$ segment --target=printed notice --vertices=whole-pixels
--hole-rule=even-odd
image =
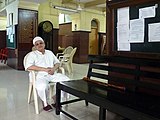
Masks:
[[[148,18],[155,17],[156,13],[156,4],[155,6],[147,7],[139,9],[139,18]]]
[[[118,51],[130,51],[130,43],[129,42],[127,43],[122,43],[118,42]]]
[[[122,43],[128,43],[129,39],[129,23],[117,23],[117,40]]]
[[[13,43],[14,42],[14,38],[13,34],[11,35],[10,36],[10,43]]]
[[[118,15],[117,21],[118,19],[118,23],[125,23],[129,21],[129,7],[124,7],[126,8],[119,8],[117,11],[117,15],[118,13],[117,17]]]
[[[118,42],[117,46],[117,50],[120,51],[130,51],[129,35],[129,7],[124,7],[126,8],[119,8],[117,12],[118,16],[117,21],[118,19],[117,24],[117,44]]]
[[[148,27],[148,38],[149,40],[147,41],[152,42],[160,42],[160,23],[151,23],[153,24],[149,24]]]
[[[137,43],[144,42],[144,19],[133,19],[135,20],[130,20],[130,40],[129,38],[130,43]]]

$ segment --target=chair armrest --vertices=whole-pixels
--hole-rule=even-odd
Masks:
[[[26,70],[30,73],[29,77],[30,83],[31,81],[34,85],[35,84],[36,78],[36,71],[32,70]]]
[[[64,55],[64,53],[57,53],[56,55],[57,59],[60,55]]]
[[[32,82],[34,86],[35,84],[37,72],[33,70],[27,70],[29,72],[30,72],[29,78],[31,83]],[[56,71],[60,73],[61,73],[65,75],[65,71],[63,67],[58,67],[60,68]]]
[[[59,56],[59,60],[61,61],[62,59],[64,61],[69,59],[70,55],[68,54],[64,54],[63,56]]]
[[[63,67],[59,67],[58,72],[59,72],[65,75],[65,71]]]

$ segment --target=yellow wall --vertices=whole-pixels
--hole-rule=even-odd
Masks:
[[[0,30],[6,30],[7,22],[7,18],[5,17],[0,17]]]
[[[34,10],[38,10],[38,4],[32,3],[33,2],[23,1],[15,0],[15,1],[5,7],[5,8],[7,12],[7,26],[11,25],[9,23],[10,17],[10,13],[13,13],[13,25],[19,24],[18,23],[18,8],[29,9]]]
[[[78,13],[74,14],[71,15],[72,23],[72,31],[73,31],[77,31],[81,29],[80,26],[81,26],[80,22],[81,24],[80,19],[80,14]],[[75,24],[77,26],[76,30],[75,29]]]
[[[11,25],[9,23],[10,17],[10,13],[13,13],[13,25],[19,24],[18,23],[18,7],[19,1],[17,0],[15,1],[10,4],[6,6],[7,16],[7,26]]]
[[[84,17],[81,19],[82,26],[81,24],[81,29],[85,29],[91,31],[91,21],[94,19],[98,20],[96,21],[99,22],[99,32],[106,32],[106,17],[101,13],[96,13],[88,12],[84,12],[82,16]]]
[[[39,11],[39,15],[38,19],[39,23],[43,21],[50,20],[48,21],[52,22],[54,28],[59,28],[59,11],[58,10],[53,8],[51,3],[50,2],[46,2],[44,3],[39,6],[39,10],[37,11]],[[58,0],[53,1],[56,2],[58,4],[60,4],[60,1]]]
[[[58,10],[53,8],[53,4],[56,5],[61,6],[61,0],[54,0],[51,5],[51,2],[49,2],[53,0],[49,0],[44,3],[40,4],[32,3],[34,2],[22,1],[16,0],[16,1],[12,3],[6,7],[7,15],[7,27],[9,24],[9,14],[12,13],[13,13],[13,24],[18,24],[18,8],[28,9],[33,10],[37,10],[38,12],[38,20],[39,24],[40,22],[48,20],[52,22],[54,28],[59,28],[59,14],[62,13],[64,12],[60,10]],[[75,23],[76,25],[76,30],[87,31],[91,31],[91,22],[94,18],[95,19],[98,21],[99,21],[99,32],[106,32],[106,17],[103,15],[104,14],[95,10],[83,10],[77,13],[74,13],[70,14],[72,19],[72,31],[75,31]]]
[[[75,31],[75,23],[77,26],[77,30],[87,31],[91,31],[91,22],[94,18],[95,19],[98,21],[99,25],[99,32],[106,32],[106,18],[104,14],[100,13],[99,14],[96,10],[95,12],[82,10],[82,11],[76,14],[71,15],[72,17],[72,30]]]
[[[97,19],[95,20],[99,21],[99,31],[97,32],[106,32],[106,16],[101,12],[94,10],[83,10],[77,13],[70,13],[70,15],[72,19],[72,31],[75,31],[75,25],[76,23],[76,28],[77,32],[78,30],[85,31],[91,31],[91,22],[93,19]],[[59,15],[60,13],[64,13],[64,11],[58,10],[53,8],[51,3],[50,2],[46,2],[42,4],[39,7],[39,23],[43,21],[48,20],[52,22],[54,28],[59,28]],[[61,6],[61,4],[60,0],[55,0],[53,4],[56,5]]]
[[[18,24],[18,5],[19,1],[18,0],[14,0],[13,2],[8,5],[4,8],[2,9],[5,10],[6,10],[7,16],[3,17],[0,18],[0,24],[1,22],[0,26],[0,30],[6,30],[6,26],[7,28],[10,24],[9,25],[10,17],[10,13],[13,13],[13,25]]]
[[[33,10],[37,10],[38,12],[38,8],[39,4],[31,2],[25,1],[20,0],[18,6],[18,8],[26,9]]]

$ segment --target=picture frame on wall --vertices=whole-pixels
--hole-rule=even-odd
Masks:
[[[15,26],[13,25],[9,25],[11,26],[8,26],[6,30],[7,30],[7,47],[10,48],[16,48],[16,44],[15,33]]]

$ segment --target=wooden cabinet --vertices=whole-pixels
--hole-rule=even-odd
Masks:
[[[0,31],[0,49],[3,48],[7,47],[6,46],[6,31],[4,30],[2,31]]]
[[[15,32],[16,36],[16,48],[12,49],[9,49],[9,56],[7,63],[10,67],[21,70],[24,69],[23,64],[23,59],[26,53],[29,53],[27,52],[31,51],[32,45],[33,47],[32,42],[33,38],[37,35],[38,17],[38,12],[33,10],[19,9],[18,10],[18,25],[15,27],[17,28]]]

